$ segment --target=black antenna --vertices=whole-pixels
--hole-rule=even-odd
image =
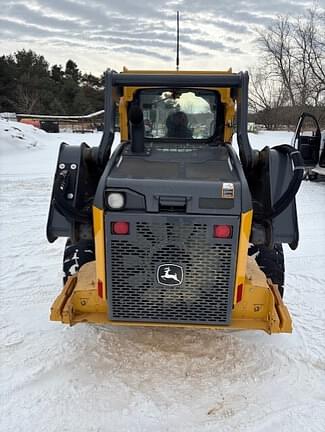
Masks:
[[[177,47],[176,64],[176,69],[178,72],[179,68],[179,11],[177,11]]]

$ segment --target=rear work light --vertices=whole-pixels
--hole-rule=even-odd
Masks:
[[[232,238],[233,228],[231,225],[214,225],[213,234],[215,238]]]
[[[119,235],[128,235],[129,233],[129,223],[124,221],[119,221],[115,222],[112,222],[111,225],[111,230],[112,234]]]
[[[107,199],[108,206],[112,209],[116,210],[117,209],[121,209],[124,207],[125,203],[125,199],[123,194],[121,193],[113,192],[108,194]]]

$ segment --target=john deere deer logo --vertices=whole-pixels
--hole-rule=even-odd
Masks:
[[[159,266],[157,272],[157,279],[160,284],[170,286],[175,286],[180,285],[183,281],[183,269],[181,266],[173,264],[165,264]]]

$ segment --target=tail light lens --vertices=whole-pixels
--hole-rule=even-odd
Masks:
[[[215,238],[232,238],[233,230],[233,229],[232,225],[214,225],[214,229],[213,233]]]
[[[129,223],[124,221],[117,221],[111,223],[111,230],[112,234],[119,235],[128,235],[129,233]]]
[[[243,284],[239,284],[241,285],[238,285],[237,289],[236,302],[238,303],[242,300],[243,292]]]
[[[101,298],[103,298],[103,282],[99,279],[98,278],[97,284],[97,288],[98,296]]]

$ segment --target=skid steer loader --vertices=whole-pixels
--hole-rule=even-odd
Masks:
[[[282,244],[287,243],[294,250],[298,244],[298,230],[295,197],[303,177],[303,163],[299,151],[286,144],[258,151],[251,148],[247,132],[248,98],[248,72],[175,72],[129,71],[125,69],[122,73],[106,72],[105,97],[105,126],[100,146],[91,148],[85,143],[78,146],[61,143],[54,182],[47,227],[47,238],[51,243],[59,237],[67,237],[63,267],[65,275],[63,289],[52,306],[50,319],[72,325],[83,322],[117,325],[166,326],[250,329],[264,330],[269,333],[292,332],[291,318],[283,302],[284,268]],[[236,124],[239,158],[231,144]],[[120,130],[120,144],[112,151],[114,137]]]

